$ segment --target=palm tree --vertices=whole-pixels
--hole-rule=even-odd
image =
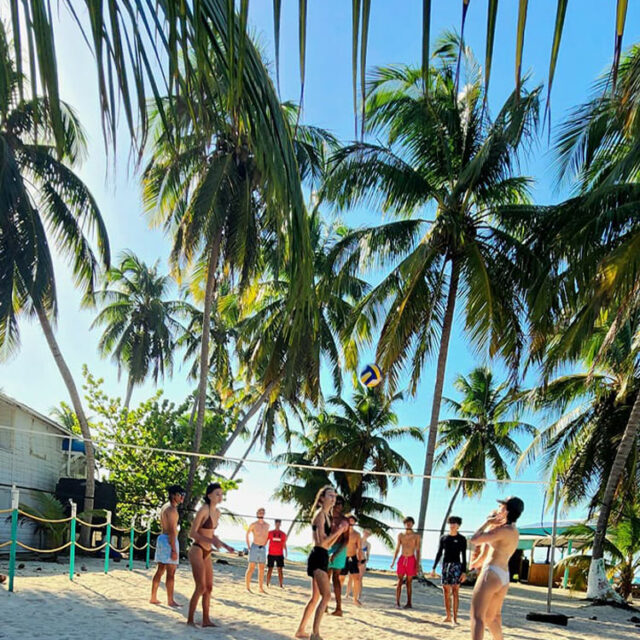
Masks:
[[[636,574],[640,568],[640,508],[636,499],[624,503],[620,510],[621,514],[614,526],[608,528],[604,544],[604,549],[611,559],[607,571],[607,577],[618,581],[617,591],[626,602],[631,594]],[[592,548],[596,534],[595,528],[588,523],[582,523],[567,528],[563,535],[581,539]],[[591,555],[586,553],[569,555],[562,563],[566,566],[588,567],[591,560]]]
[[[382,501],[386,498],[390,487],[400,481],[400,477],[386,474],[412,473],[407,460],[391,447],[390,442],[409,437],[419,442],[423,441],[422,431],[416,427],[400,427],[392,406],[403,398],[400,392],[388,397],[376,391],[356,387],[352,401],[348,402],[338,396],[331,397],[327,403],[336,411],[321,412],[318,416],[311,416],[311,431],[306,438],[307,452],[286,454],[281,459],[290,462],[301,459],[315,460],[321,466],[361,470],[365,473],[348,473],[334,470],[329,473],[351,510],[356,514],[361,525],[384,539],[389,544],[393,544],[388,532],[389,527],[379,519],[383,516],[399,517],[399,512]],[[310,484],[314,487],[321,480],[326,480],[327,474],[321,471],[290,468],[283,474],[283,480],[305,480],[306,486],[301,487],[299,483],[285,482],[276,495],[284,499],[296,502],[300,507],[310,509],[313,499],[310,495]],[[310,497],[312,501],[307,504],[305,500]]]
[[[562,499],[567,506],[576,506],[588,499],[592,513],[601,509],[607,479],[611,473],[618,444],[623,435],[640,388],[640,366],[638,362],[639,347],[637,337],[640,324],[640,312],[636,311],[631,318],[620,327],[611,343],[607,340],[614,313],[605,316],[582,347],[582,371],[562,375],[522,394],[526,402],[533,409],[545,411],[554,420],[538,433],[522,456],[521,463],[541,461],[552,483],[558,481]],[[635,499],[639,469],[637,454],[628,457],[623,475],[619,476],[616,488],[616,498],[622,503]],[[636,440],[633,451],[639,451],[640,443]]]
[[[105,326],[99,345],[102,355],[111,355],[118,367],[118,375],[124,367],[128,377],[124,407],[128,408],[134,386],[142,384],[150,373],[156,384],[159,377],[164,377],[165,370],[172,371],[174,350],[178,333],[184,329],[178,318],[188,310],[189,306],[183,300],[167,300],[167,295],[173,283],[169,276],[158,274],[157,263],[151,268],[131,252],[122,253],[119,266],[111,268],[106,275],[107,288],[97,292],[96,297],[103,305],[91,327]]]
[[[459,40],[448,35],[436,49],[427,94],[419,69],[401,66],[377,69],[372,75],[366,108],[368,133],[386,139],[387,144],[355,143],[337,153],[324,194],[342,208],[362,203],[397,216],[398,220],[350,233],[334,251],[336,269],[356,270],[362,265],[379,268],[392,263],[392,268],[359,306],[352,325],[366,315],[372,323],[381,317],[382,328],[377,348],[377,360],[391,389],[395,388],[406,365],[411,375],[410,389],[414,394],[427,357],[437,351],[437,366],[425,462],[418,530],[424,529],[448,350],[456,303],[460,296],[465,304],[466,327],[475,345],[505,358],[515,372],[523,344],[522,295],[527,283],[522,263],[533,259],[517,233],[509,231],[500,214],[503,204],[527,202],[529,179],[516,174],[517,157],[531,138],[537,125],[540,88],[510,95],[494,119],[487,114],[481,74],[468,49],[463,49],[466,74],[459,93],[456,78],[456,58]],[[433,220],[421,216],[428,207],[433,213]]]
[[[602,313],[607,314],[610,323],[608,334],[595,361],[600,360],[618,332],[640,305],[640,290],[637,279],[640,232],[636,213],[640,202],[640,188],[638,184],[637,119],[639,102],[638,81],[640,70],[640,49],[634,47],[621,65],[619,83],[602,100],[595,98],[575,110],[561,131],[557,146],[561,179],[574,178],[578,194],[567,202],[542,210],[538,223],[529,225],[532,236],[543,239],[547,249],[550,266],[532,289],[533,326],[537,329],[534,343],[545,358],[547,371],[551,371],[563,360],[576,359],[595,326],[602,322]],[[612,503],[640,428],[640,396],[636,396],[607,479],[600,506],[589,581],[588,597],[596,599],[615,597],[606,580],[603,561],[603,545]],[[602,78],[595,88],[598,93],[608,80]]]
[[[133,140],[143,141],[147,129],[146,106],[149,87],[156,100],[160,100],[160,87],[176,85],[181,95],[188,97],[193,87],[193,77],[201,65],[225,63],[236,81],[235,100],[245,99],[259,119],[276,119],[272,134],[264,143],[264,148],[274,148],[272,169],[283,160],[282,172],[293,170],[292,155],[281,137],[283,123],[274,116],[274,92],[262,93],[265,78],[255,60],[255,52],[246,38],[249,2],[242,2],[240,14],[235,14],[235,3],[213,0],[181,5],[180,10],[171,2],[159,4],[151,0],[123,0],[105,5],[86,0],[80,10],[78,0],[63,0],[73,16],[86,15],[90,29],[77,19],[82,34],[91,45],[98,63],[98,88],[106,135],[114,138],[121,99]],[[24,5],[16,4],[11,16],[15,41],[20,42],[24,30],[32,46],[24,47],[22,68],[35,68],[38,63],[45,94],[57,107],[58,85],[54,29],[49,3],[40,1]],[[375,15],[370,0],[352,0],[352,56],[354,108],[357,112],[356,94],[359,78],[364,103],[366,65],[370,18]],[[548,90],[550,95],[563,35],[568,0],[558,0],[550,56]],[[520,85],[528,7],[528,0],[520,0],[516,27],[515,84]],[[485,83],[488,88],[496,31],[498,0],[489,0],[487,7],[486,31]],[[414,18],[422,23],[422,73],[428,86],[431,14],[432,0],[423,0],[421,14]],[[612,68],[614,86],[624,33],[628,0],[617,0]],[[300,70],[302,90],[305,78],[307,1],[299,0]],[[282,0],[274,0],[274,30],[276,69],[279,65],[280,26]],[[187,66],[186,80],[176,82],[175,71],[181,63]],[[461,0],[463,34],[470,0]],[[193,60],[183,57],[183,51],[194,50]],[[164,38],[152,38],[153,31],[170,35]],[[59,140],[63,139],[61,126],[57,128]],[[136,111],[142,126],[137,128]]]
[[[457,377],[454,386],[463,396],[460,402],[444,397],[445,405],[455,413],[456,417],[440,421],[438,426],[439,434],[435,464],[441,466],[449,465],[448,476],[484,479],[492,476],[499,480],[510,479],[509,467],[518,460],[521,450],[513,436],[523,433],[533,435],[536,431],[534,427],[513,417],[514,410],[517,404],[517,398],[505,382],[497,386],[492,373],[487,367],[477,367],[466,377],[462,375]],[[456,487],[445,515],[441,529],[442,534],[454,503],[461,489],[467,497],[480,496],[485,488],[484,482],[462,481],[451,481],[449,486],[455,483]]]
[[[67,389],[85,442],[87,472],[84,509],[90,512],[93,508],[95,458],[88,421],[74,379],[55,339],[54,326],[57,314],[57,298],[51,246],[68,260],[76,283],[89,295],[94,291],[100,265],[109,266],[109,245],[107,232],[96,203],[88,188],[70,168],[81,159],[85,149],[85,138],[79,122],[71,108],[64,103],[58,103],[64,135],[62,141],[56,141],[53,106],[43,96],[23,97],[20,87],[23,80],[12,59],[4,27],[0,22],[0,146],[3,150],[0,160],[0,348],[5,354],[16,348],[19,340],[18,321],[21,314],[37,317]],[[87,233],[94,233],[97,241],[97,254],[93,249]]]

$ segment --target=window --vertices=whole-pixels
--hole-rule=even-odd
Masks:
[[[14,431],[10,429],[0,428],[0,449],[9,451],[13,451],[14,447]],[[0,427],[13,427],[13,407],[12,407],[0,402]]]

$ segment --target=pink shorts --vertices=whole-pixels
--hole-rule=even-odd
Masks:
[[[398,561],[397,568],[397,575],[400,576],[415,577],[417,574],[417,562],[415,556],[401,556]]]

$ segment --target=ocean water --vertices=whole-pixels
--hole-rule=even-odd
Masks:
[[[390,566],[393,556],[385,554],[371,554],[368,565],[368,569],[392,571]],[[307,563],[307,555],[294,547],[290,547],[288,555],[288,559],[293,562]],[[246,543],[243,541],[228,541],[228,544],[238,551],[242,551],[246,549]],[[433,567],[433,559],[423,559],[421,563],[424,572],[427,573],[431,571]]]

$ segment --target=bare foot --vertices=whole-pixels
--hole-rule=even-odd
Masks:
[[[452,620],[449,616],[445,616],[442,620],[443,623],[452,622]]]
[[[343,613],[341,609],[336,609],[335,611],[330,614],[333,616],[342,617],[343,615]]]
[[[268,593],[263,589],[261,589],[263,588],[259,589],[259,592],[263,594],[264,594]]]
[[[362,603],[358,600],[355,600],[353,601],[354,605],[355,605],[359,607],[362,607]]]
[[[158,598],[153,598],[148,601],[152,604],[158,605],[161,604],[160,600],[156,599]]]
[[[409,603],[407,603],[404,607],[404,609],[412,609],[412,605]]]
[[[307,640],[309,639],[309,634],[303,631],[298,631],[294,636],[294,638],[297,638]]]
[[[195,629],[196,625],[195,622],[192,620],[188,620],[186,624],[189,626],[194,627]]]
[[[211,627],[217,627],[218,625],[209,620],[205,621],[203,620],[202,624],[202,628]]]
[[[175,601],[168,602],[168,606],[177,608],[182,606],[182,605],[174,600]]]

